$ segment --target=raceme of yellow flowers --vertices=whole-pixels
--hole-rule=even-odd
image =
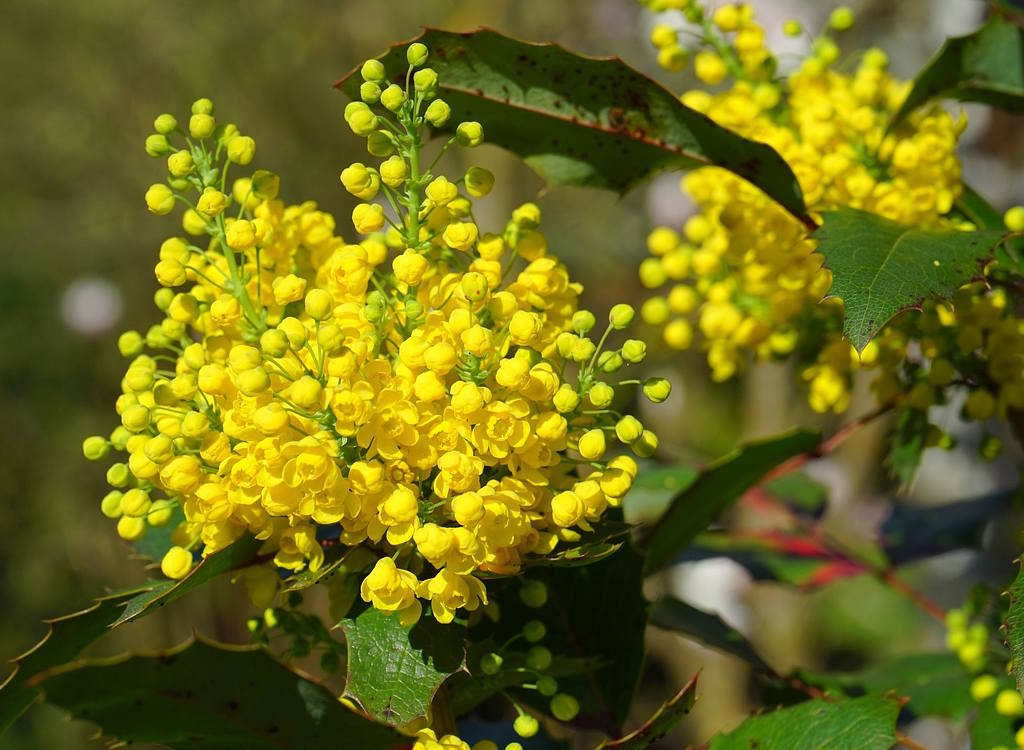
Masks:
[[[233,125],[217,123],[211,101],[198,99],[186,124],[161,114],[145,146],[151,155],[166,158],[169,178],[145,193],[150,212],[163,216],[181,207],[181,234],[163,242],[154,274],[162,287],[154,298],[165,318],[144,333],[126,331],[117,344],[129,361],[116,407],[121,423],[108,438],[87,438],[84,454],[102,460],[111,449],[128,454],[106,472],[113,489],[101,502],[123,539],[135,540],[184,512],[160,567],[169,578],[182,578],[197,560],[250,533],[275,564],[249,569],[245,577],[255,600],[270,601],[283,571],[316,570],[324,563],[324,540],[365,549],[361,598],[411,624],[420,617],[424,599],[441,623],[488,601],[481,574],[515,575],[525,561],[579,541],[629,490],[638,468],[624,449],[649,457],[658,439],[635,418],[610,409],[616,386],[642,385],[645,396],[658,403],[670,395],[667,380],[625,380],[619,370],[645,359],[646,346],[634,338],[610,344],[635,317],[631,306],[618,304],[598,330],[593,313],[577,308],[581,288],[548,250],[536,204],[522,205],[499,233],[482,233],[474,222],[472,201],[489,193],[495,177],[480,167],[450,181],[421,162],[425,125],[444,126],[450,115],[422,43],[408,47],[408,87],[387,83],[382,63],[371,59],[362,68],[361,100],[349,104],[344,115],[352,131],[366,140],[372,164],[353,163],[340,174],[343,187],[363,201],[351,213],[357,244],[339,238],[333,219],[310,202],[287,206],[278,199],[278,178],[260,169],[229,182],[229,170],[250,164],[256,144]],[[463,122],[445,146],[475,147],[484,137],[479,123]]]
[[[811,358],[800,374],[809,387],[809,404],[818,412],[844,412],[850,403],[851,372],[878,367],[874,389],[881,404],[910,389],[909,405],[922,410],[942,399],[941,388],[958,381],[971,389],[965,415],[976,420],[1024,406],[1024,326],[1015,318],[1002,290],[976,285],[965,287],[952,303],[900,317],[860,356],[841,338],[842,300],[823,300],[832,280],[804,226],[756,188],[721,168],[702,168],[683,177],[682,186],[699,208],[679,231],[659,226],[648,237],[649,256],[639,268],[641,283],[659,292],[641,307],[644,321],[662,328],[665,342],[674,349],[687,349],[699,340],[715,380],[728,380],[743,367],[751,352],[759,359],[785,356],[797,350]],[[812,214],[840,206],[862,209],[908,226],[975,228],[948,215],[963,187],[955,148],[967,120],[952,117],[936,104],[920,108],[889,133],[890,121],[909,91],[909,83],[890,77],[884,52],[871,48],[851,61],[840,62],[837,44],[825,34],[814,40],[813,51],[787,79],[777,79],[777,60],[764,46],[765,35],[749,4],[724,4],[710,14],[695,0],[650,0],[644,3],[654,10],[678,9],[703,32],[704,45],[693,57],[694,74],[708,86],[724,85],[716,94],[696,89],[682,94],[682,102],[747,137],[773,146],[794,170]],[[651,34],[663,68],[681,70],[689,60],[675,28],[659,24]],[[828,22],[833,32],[848,29],[854,20],[849,9],[838,8]],[[1024,209],[1013,209],[1006,215],[1009,229],[1024,230]],[[905,360],[911,340],[921,347],[922,360],[912,368]],[[794,36],[803,33],[799,23],[790,20],[783,31]]]

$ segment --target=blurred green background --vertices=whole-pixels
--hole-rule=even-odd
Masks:
[[[658,76],[646,37],[654,19],[633,0],[234,0],[146,3],[135,0],[5,0],[0,28],[0,88],[4,126],[0,134],[0,409],[0,659],[16,655],[46,632],[39,620],[83,607],[106,588],[138,583],[145,575],[97,508],[105,489],[102,469],[81,459],[81,437],[110,431],[122,364],[114,343],[121,328],[145,327],[155,320],[153,267],[160,241],[177,230],[171,220],[148,216],[141,196],[148,185],[163,178],[163,165],[147,157],[141,146],[155,115],[166,110],[183,117],[192,99],[209,95],[222,119],[234,121],[258,142],[257,164],[282,174],[282,196],[294,203],[311,198],[338,217],[343,232],[352,201],[337,183],[340,168],[363,157],[362,142],[350,134],[341,119],[345,98],[330,87],[334,80],[393,41],[414,36],[424,24],[462,30],[483,24],[532,40],[554,39],[577,51],[617,55]],[[539,200],[550,245],[587,287],[587,303],[599,311],[615,301],[642,301],[634,266],[644,254],[644,234],[655,221],[679,221],[689,210],[671,175],[625,197],[563,188],[537,199],[541,181],[505,155],[487,146],[471,156],[498,173],[498,188],[477,210],[484,224],[502,225],[510,209],[524,200]],[[685,389],[658,425],[667,456],[718,456],[744,435],[767,432],[797,421],[811,421],[784,366],[757,368],[745,382],[709,387],[698,360],[655,354],[651,367],[667,368]],[[920,637],[920,618],[867,585],[854,598],[870,602],[887,626],[852,611],[823,623],[796,614],[819,606],[801,595],[761,588],[743,594],[768,647],[785,664],[817,658],[832,644],[854,641],[863,649],[907,647]],[[981,18],[982,2],[861,3],[864,21],[849,39],[851,48],[866,39],[890,48],[897,70],[910,75],[946,34],[966,32]],[[661,634],[651,641],[658,662],[637,712],[649,709],[676,689],[701,664],[709,667],[703,712],[687,730],[697,739],[746,712],[746,681],[738,665]],[[192,595],[173,610],[120,631],[103,649],[164,646],[187,637],[193,624],[201,633],[224,639],[242,639],[239,625],[248,609],[230,585]],[[986,177],[978,186],[1002,203],[1023,198],[1019,168],[1024,142],[1004,120],[982,119],[969,136],[967,170]],[[36,706],[0,743],[2,750],[71,750],[100,747],[87,725],[67,723],[55,709]],[[877,468],[877,433],[844,453],[836,468],[850,497],[873,486],[862,477],[864,467]],[[832,3],[755,0],[754,7],[770,29],[792,14],[815,28]],[[663,76],[678,91],[685,78]],[[821,593],[843,603],[850,595]]]

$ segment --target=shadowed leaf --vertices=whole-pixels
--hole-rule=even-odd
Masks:
[[[361,750],[392,750],[409,742],[392,729],[346,707],[323,686],[286,667],[261,648],[229,646],[196,641],[155,656],[132,655],[105,660],[85,660],[38,675],[32,682],[42,689],[47,700],[71,712],[74,717],[99,725],[104,734],[126,743],[154,742],[181,750],[303,750],[314,747],[349,747]]]
[[[251,561],[260,545],[256,540],[246,537],[201,561],[187,576],[179,581],[150,581],[138,587],[103,597],[88,609],[48,621],[49,631],[39,643],[23,655],[14,660],[14,668],[0,687],[0,734],[38,698],[38,691],[26,683],[35,675],[76,658],[85,648],[100,638],[110,629],[143,616],[179,598],[192,589],[229,570]]]

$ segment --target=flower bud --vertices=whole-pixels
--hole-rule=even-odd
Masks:
[[[630,445],[631,449],[637,457],[647,458],[653,455],[656,451],[660,442],[654,432],[645,429],[639,438]]]
[[[395,146],[391,136],[386,132],[378,130],[370,133],[367,139],[367,150],[371,155],[382,158],[392,155],[395,150]]]
[[[457,222],[448,225],[442,235],[444,242],[452,249],[465,252],[471,249],[477,238],[478,234],[477,226],[471,222]]]
[[[579,440],[578,449],[579,453],[586,459],[592,461],[598,460],[604,455],[606,448],[606,443],[603,430],[599,429],[591,429],[583,434]]]
[[[550,667],[553,659],[551,651],[547,648],[543,646],[534,646],[527,651],[526,658],[526,663],[529,668],[538,671],[544,671]]]
[[[651,401],[655,403],[660,403],[666,400],[669,396],[671,392],[671,385],[670,381],[664,378],[651,377],[644,381],[642,389],[645,396]]]
[[[365,61],[361,68],[360,73],[364,81],[371,81],[376,82],[383,81],[386,77],[386,70],[382,62],[376,59],[370,59]]]
[[[196,204],[196,210],[202,215],[209,218],[213,218],[222,213],[227,206],[229,197],[214,187],[205,187]]]
[[[189,551],[179,546],[172,546],[164,555],[161,562],[161,570],[166,577],[172,579],[177,580],[185,577],[192,568],[193,556]]]
[[[213,134],[216,127],[216,122],[214,117],[208,114],[194,114],[190,117],[189,124],[189,130],[191,137],[198,139],[204,139],[209,137]]]
[[[378,83],[371,81],[366,81],[360,85],[360,99],[364,102],[371,104],[378,102],[382,92]]]
[[[603,408],[609,405],[614,398],[615,392],[611,386],[603,382],[596,382],[590,389],[587,394],[590,401],[596,408]]]
[[[643,433],[643,427],[639,420],[631,415],[627,415],[618,421],[615,427],[616,436],[620,442],[628,445],[640,438]]]
[[[118,339],[117,344],[118,349],[121,355],[125,357],[135,357],[142,352],[145,344],[144,339],[138,331],[130,330],[121,334]]]
[[[405,160],[401,156],[394,155],[381,163],[379,170],[381,180],[387,185],[392,188],[397,189],[401,187],[405,181],[408,175],[408,166]]]
[[[184,177],[192,172],[194,168],[194,163],[192,155],[188,150],[182,149],[170,155],[167,160],[168,171],[173,177],[178,178]]]
[[[167,153],[171,147],[164,135],[160,134],[150,134],[145,141],[145,150],[148,155],[155,158]]]
[[[436,92],[438,81],[437,73],[432,68],[424,68],[415,72],[413,76],[414,90],[428,98],[433,96]]]
[[[308,292],[305,298],[305,310],[308,315],[315,320],[323,320],[330,316],[334,307],[334,303],[330,293],[323,289],[316,288]]]
[[[149,211],[157,215],[166,215],[174,208],[174,195],[170,188],[166,185],[157,183],[150,186],[145,195],[145,200]]]
[[[436,127],[442,127],[449,119],[451,112],[450,106],[441,99],[434,99],[426,109],[424,116],[427,122]]]
[[[227,155],[230,162],[241,165],[246,165],[250,163],[254,157],[256,145],[254,139],[248,136],[236,135],[227,142]]]
[[[379,123],[378,118],[373,112],[368,109],[361,111],[357,111],[347,120],[351,130],[356,136],[367,137],[377,129]]]
[[[623,329],[630,325],[633,320],[635,313],[633,307],[627,304],[617,304],[611,308],[609,315],[609,322],[614,329]]]
[[[101,436],[90,436],[85,439],[82,444],[82,448],[84,457],[89,460],[100,460],[104,458],[109,454],[110,446],[107,440]]]
[[[459,124],[456,130],[456,140],[459,145],[465,147],[475,147],[481,144],[484,139],[483,127],[479,122],[473,121],[467,121]]]
[[[536,684],[538,692],[545,697],[551,697],[558,691],[558,683],[556,679],[548,675],[543,675],[537,679]]]
[[[253,193],[257,198],[265,200],[272,200],[277,197],[279,191],[280,179],[278,175],[266,170],[258,170],[252,174],[251,183],[251,188]]]
[[[419,67],[425,64],[428,58],[428,48],[422,43],[418,42],[414,42],[407,48],[406,55],[409,65],[415,67]]]
[[[578,715],[580,708],[577,699],[569,695],[563,693],[557,695],[551,700],[550,705],[551,712],[554,717],[560,721],[565,722],[571,721]]]
[[[547,630],[543,622],[536,620],[532,620],[527,622],[523,629],[523,634],[527,641],[532,643],[536,643],[546,638]]]
[[[624,363],[623,359],[620,353],[612,351],[604,351],[599,357],[597,363],[598,368],[603,372],[608,373],[613,373],[621,369]]]
[[[493,173],[483,168],[475,166],[466,171],[464,183],[467,192],[474,197],[482,197],[488,195],[492,189],[495,179]]]
[[[353,209],[352,216],[352,222],[356,231],[362,234],[369,234],[380,230],[385,225],[385,219],[382,206],[378,204],[363,203],[358,205]]]
[[[154,130],[158,133],[164,135],[169,135],[177,129],[178,123],[176,119],[173,115],[164,113],[158,116],[154,121]]]
[[[633,339],[626,340],[621,349],[621,356],[627,362],[635,364],[643,361],[646,356],[647,347],[644,341]]]
[[[828,24],[830,28],[836,31],[845,31],[852,27],[854,20],[854,13],[849,7],[841,6],[834,9],[830,15]]]
[[[520,597],[522,601],[527,607],[536,609],[544,606],[548,599],[548,590],[547,586],[544,582],[533,579],[522,580],[520,591]]]
[[[397,112],[405,102],[407,97],[404,89],[400,86],[396,84],[391,84],[380,93],[379,98],[381,104],[390,111]]]
[[[292,348],[299,349],[305,345],[308,337],[308,331],[301,321],[294,317],[286,317],[279,322],[276,329],[282,331],[287,337]]]
[[[488,289],[488,285],[486,277],[482,274],[478,272],[468,272],[463,277],[461,284],[461,288],[467,299],[474,302],[482,300],[487,295]]]
[[[481,656],[481,671],[486,675],[494,675],[499,672],[503,663],[503,659],[501,655],[495,652],[491,652]]]
[[[260,349],[266,356],[277,358],[284,357],[287,353],[289,346],[288,338],[282,330],[272,329],[264,332],[260,338]]]
[[[1018,205],[1010,208],[1006,211],[1003,218],[1006,228],[1012,232],[1024,232],[1024,206]]]
[[[565,413],[573,411],[580,404],[580,398],[575,389],[568,384],[562,384],[553,396],[553,403],[558,412]]]
[[[585,310],[578,310],[573,315],[571,323],[572,329],[582,336],[592,330],[596,323],[595,317],[592,312]]]

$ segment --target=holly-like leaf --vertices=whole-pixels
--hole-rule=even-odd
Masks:
[[[681,104],[677,96],[616,58],[583,57],[554,44],[535,44],[513,39],[487,28],[461,34],[428,28],[419,38],[396,45],[380,57],[390,80],[404,86],[408,67],[405,50],[411,41],[421,41],[431,50],[429,64],[439,75],[438,95],[451,106],[452,114],[445,127],[449,132],[462,121],[473,120],[483,123],[486,140],[516,153],[548,183],[603,187],[622,192],[659,171],[713,165],[723,167],[750,181],[811,227],[800,189],[790,166],[769,146],[746,139],[718,125],[704,115]],[[359,99],[360,77],[356,69],[335,84],[353,99]]]
[[[604,741],[596,750],[643,750],[658,741],[690,712],[696,700],[696,690],[698,675],[695,675],[674,697],[665,703],[638,729],[619,739]]]
[[[717,516],[764,477],[767,473],[795,456],[816,450],[820,444],[820,435],[816,432],[797,430],[770,438],[749,443],[732,452],[705,469],[691,485],[675,496],[666,512],[645,537],[646,550],[645,573],[650,575],[670,564],[698,534],[709,526]]]
[[[904,708],[917,716],[941,716],[959,720],[976,708],[977,704],[970,695],[969,689],[972,678],[953,652],[937,652],[899,655],[856,672],[842,673],[813,673],[802,671],[798,675],[804,682],[851,697],[867,694],[882,695],[892,693],[908,700]]]
[[[1024,31],[1001,15],[994,15],[983,27],[968,35],[948,39],[936,55],[917,76],[911,90],[893,119],[894,124],[922,104],[936,97],[951,98],[963,101],[984,103],[1013,112],[1024,112]]]
[[[150,581],[138,587],[109,595],[97,600],[94,605],[85,610],[48,621],[49,631],[39,643],[14,661],[14,669],[0,686],[0,734],[38,698],[38,691],[28,684],[29,679],[42,672],[74,659],[88,646],[100,638],[110,629],[143,616],[179,598],[192,589],[231,569],[251,561],[261,543],[247,536],[223,550],[204,559],[184,578],[178,581]]]
[[[735,656],[753,665],[756,669],[772,672],[744,635],[723,621],[718,615],[706,612],[680,600],[665,596],[651,607],[650,624],[663,629],[675,631],[696,639],[705,645]]]
[[[926,298],[949,298],[961,286],[979,275],[1002,237],[1002,232],[986,230],[967,232],[951,229],[928,230],[904,226],[872,213],[850,208],[823,212],[824,225],[813,234],[820,242],[819,249],[834,277],[830,295],[842,298],[845,306],[844,334],[860,352],[884,325],[901,311],[919,307]]]
[[[368,714],[390,724],[400,726],[425,715],[437,690],[450,675],[463,668],[465,657],[465,627],[455,624],[444,625],[429,617],[424,617],[410,629],[402,625],[397,615],[384,613],[370,606],[354,619],[346,619],[341,623],[348,645],[348,675],[346,695],[357,700]]]
[[[815,700],[748,719],[732,732],[714,737],[708,745],[708,750],[832,750],[840,748],[863,750],[889,750],[897,741],[895,727],[900,708],[899,700],[892,698],[866,696],[858,699],[835,702]]]
[[[126,744],[152,742],[182,750],[304,750],[308,748],[349,747],[364,750],[393,750],[409,742],[393,729],[343,705],[327,688],[279,662],[262,648],[231,646],[192,640],[168,652],[152,656],[128,656],[102,660],[84,660],[37,675],[31,682],[44,691],[46,700],[68,710],[75,717],[98,725],[104,734]]]
[[[1009,599],[1009,605],[1003,625],[1007,643],[1011,653],[1011,669],[1019,691],[1024,695],[1024,566],[1006,593]]]

